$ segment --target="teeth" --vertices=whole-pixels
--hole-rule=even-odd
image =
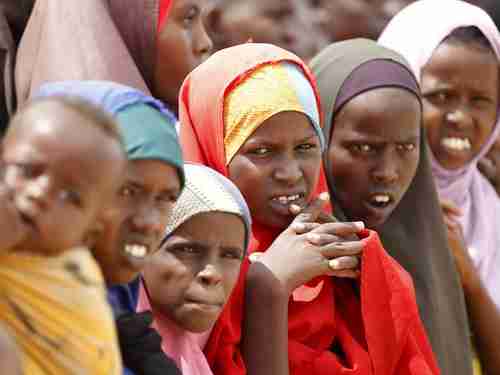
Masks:
[[[146,246],[134,244],[128,244],[126,245],[125,246],[125,252],[130,255],[137,258],[145,258],[148,252]]]
[[[459,151],[470,150],[471,148],[471,144],[469,139],[468,138],[448,137],[442,139],[441,144],[447,148]]]
[[[372,197],[372,200],[377,203],[389,203],[390,199],[391,198],[387,195],[383,194],[379,194]]]
[[[282,204],[287,204],[300,198],[300,195],[296,194],[297,195],[286,196],[282,196],[274,198],[272,199],[277,200]]]

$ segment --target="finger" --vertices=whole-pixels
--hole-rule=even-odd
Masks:
[[[331,223],[321,224],[320,226],[313,230],[313,232],[319,234],[324,233],[333,235],[341,237],[345,237],[357,234],[366,228],[363,222],[337,222],[335,223]]]
[[[307,233],[306,236],[307,240],[313,245],[319,246],[323,246],[337,242],[341,242],[344,240],[343,239],[337,236],[325,233]]]
[[[305,222],[315,222],[318,216],[321,212],[324,206],[329,199],[329,194],[325,192],[319,195],[319,197],[311,201],[305,208],[301,209],[296,205],[291,205],[289,210],[293,213],[299,211],[300,213],[295,217],[294,223]]]
[[[324,257],[329,259],[342,257],[347,256],[351,256],[360,255],[365,245],[362,241],[350,241],[348,242],[335,242],[321,247],[320,250],[321,253]]]
[[[331,270],[335,271],[352,270],[356,270],[359,266],[359,261],[358,257],[352,256],[343,256],[345,257],[334,258],[336,259],[331,259],[329,262],[329,266]]]
[[[328,213],[322,211],[319,215],[317,219],[319,223],[328,223],[339,222],[339,220],[334,216]]]
[[[448,214],[450,214],[456,216],[462,216],[463,214],[462,210],[450,200],[442,199],[441,202],[441,206],[443,210],[444,211]]]
[[[312,231],[321,225],[322,224],[316,223],[311,223],[293,222],[291,225],[291,229],[295,231],[296,234],[304,234]]]

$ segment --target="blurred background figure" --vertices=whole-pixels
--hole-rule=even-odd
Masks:
[[[391,18],[406,6],[416,0],[307,0],[314,9],[323,11],[323,15],[320,19],[321,27],[323,31],[328,37],[330,42],[343,40],[361,37],[373,39],[377,39],[383,29]]]
[[[207,25],[214,43],[214,49],[217,50],[250,41],[257,43],[271,43],[293,52],[305,60],[312,57],[323,47],[328,43],[328,36],[324,31],[321,26],[326,15],[321,8],[313,8],[307,0],[216,0],[208,16]]]

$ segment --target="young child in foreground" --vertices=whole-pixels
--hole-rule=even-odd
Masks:
[[[98,267],[85,246],[90,245],[100,231],[100,212],[120,184],[126,165],[126,158],[119,133],[113,120],[90,104],[72,99],[41,99],[30,104],[13,118],[3,144],[2,157],[4,173],[0,198],[0,227],[3,233],[0,244],[0,320],[14,338],[21,353],[23,372],[27,374],[121,374],[121,363],[112,314],[107,304],[103,279]]]

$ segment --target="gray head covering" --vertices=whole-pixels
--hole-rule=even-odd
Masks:
[[[185,177],[185,186],[181,195],[178,200],[170,217],[166,229],[166,236],[163,242],[180,226],[194,216],[202,213],[219,212],[233,214],[241,218],[245,226],[246,235],[245,238],[245,252],[248,247],[251,236],[251,218],[249,210],[245,201],[241,193],[231,181],[214,170],[199,164],[186,163],[184,167]]]
[[[471,374],[471,355],[468,323],[463,293],[456,270],[454,261],[449,250],[440,207],[433,180],[424,130],[422,125],[419,165],[415,177],[405,195],[386,223],[380,228],[379,233],[385,248],[411,275],[414,281],[420,314],[443,374]],[[325,136],[329,146],[336,113],[342,107],[337,105],[340,100],[344,104],[361,93],[381,87],[396,87],[414,92],[408,79],[410,74],[416,88],[418,86],[405,59],[395,52],[364,38],[332,44],[312,60],[311,67],[316,76],[321,97]],[[329,187],[335,207],[335,214],[347,219],[339,206],[335,202],[335,183],[328,174],[329,168],[325,163]],[[372,74],[367,74],[366,69],[374,68]],[[403,77],[406,70],[407,77]]]

